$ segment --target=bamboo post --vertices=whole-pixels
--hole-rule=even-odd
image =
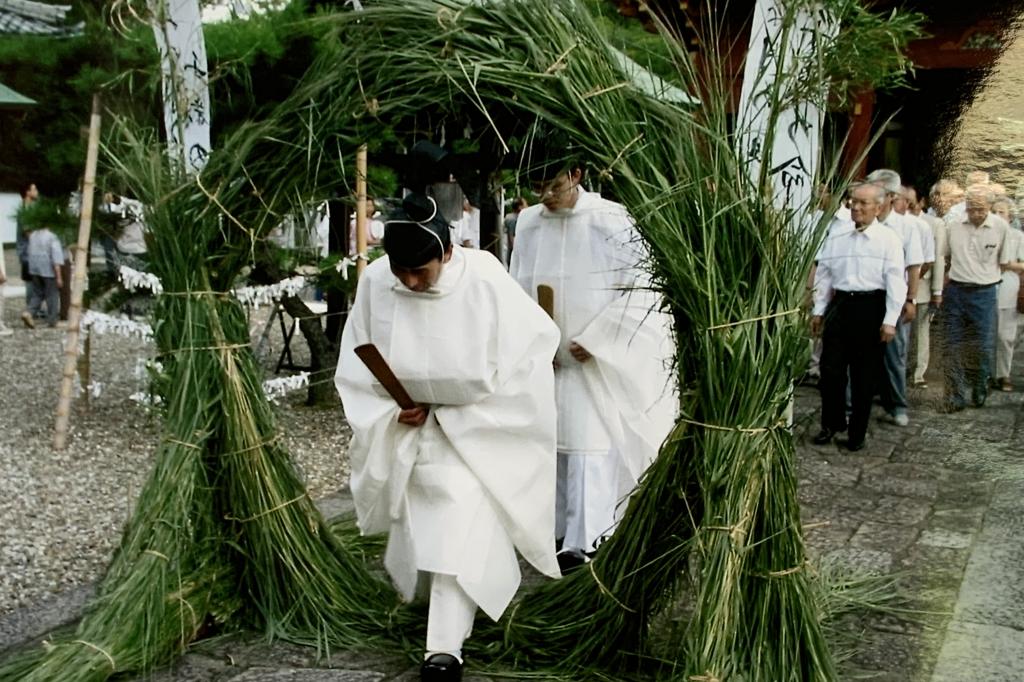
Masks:
[[[65,449],[69,425],[71,396],[77,361],[82,301],[88,266],[88,248],[91,226],[100,129],[100,97],[95,93],[92,103],[85,173],[82,191],[82,201],[79,231],[75,254],[67,332],[64,350],[64,366],[56,418],[54,449],[61,450]]]
[[[91,385],[91,331],[87,331],[82,346],[82,353],[77,359],[77,370],[80,385],[85,389],[83,392],[84,404],[87,411],[90,407],[90,390],[88,390]]]
[[[366,213],[367,193],[366,179],[367,175],[367,145],[363,144],[358,148],[356,160],[356,255],[357,277],[361,276],[367,264],[366,254],[367,250],[367,217]]]

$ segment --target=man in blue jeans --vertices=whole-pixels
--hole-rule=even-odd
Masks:
[[[1002,265],[1009,263],[1009,254],[1005,248],[1007,225],[989,211],[994,198],[986,186],[975,185],[968,188],[966,195],[966,221],[954,220],[949,223],[945,255],[949,263],[949,281],[944,290],[943,306],[945,323],[945,412],[961,411],[967,404],[968,389],[975,407],[983,406],[987,397],[987,386],[993,363],[997,307],[997,288],[1002,276]]]

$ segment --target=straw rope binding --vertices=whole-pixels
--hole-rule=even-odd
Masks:
[[[621,608],[626,611],[632,613],[636,613],[636,611],[621,602],[602,582],[597,575],[593,565],[593,560],[587,564],[591,574],[600,591]]]
[[[707,331],[711,331],[739,326],[745,324],[757,322],[780,317],[787,316],[792,314],[801,312],[802,308],[795,308],[793,309],[754,318],[745,319],[733,322],[716,325],[707,327]]]
[[[111,672],[115,672],[117,670],[115,661],[111,655],[103,649],[96,645],[84,640],[77,639],[72,641],[72,643],[80,644],[92,649],[101,654],[106,658],[111,668]]]
[[[223,453],[223,456],[231,456],[245,454],[262,449],[262,448],[275,443],[281,439],[280,433],[271,438],[260,442],[246,448],[225,453]]]
[[[282,503],[274,507],[247,518],[241,518],[230,516],[223,517],[227,520],[235,521],[245,523],[253,521],[283,509],[309,496],[306,492],[294,498]]]

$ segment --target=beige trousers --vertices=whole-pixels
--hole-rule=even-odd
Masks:
[[[915,318],[912,324],[912,335],[914,339],[914,367],[912,380],[914,384],[923,382],[930,358],[930,332],[931,320],[928,314],[930,303],[918,303]]]
[[[1016,307],[1011,308],[998,308],[998,315],[996,349],[996,361],[994,377],[998,379],[1010,378],[1013,355],[1016,343],[1019,316]]]

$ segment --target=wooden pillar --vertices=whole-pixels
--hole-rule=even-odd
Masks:
[[[867,160],[866,151],[871,138],[876,96],[874,89],[868,89],[857,94],[851,107],[849,129],[843,155],[843,169],[848,172],[854,177],[861,177],[866,174]]]

